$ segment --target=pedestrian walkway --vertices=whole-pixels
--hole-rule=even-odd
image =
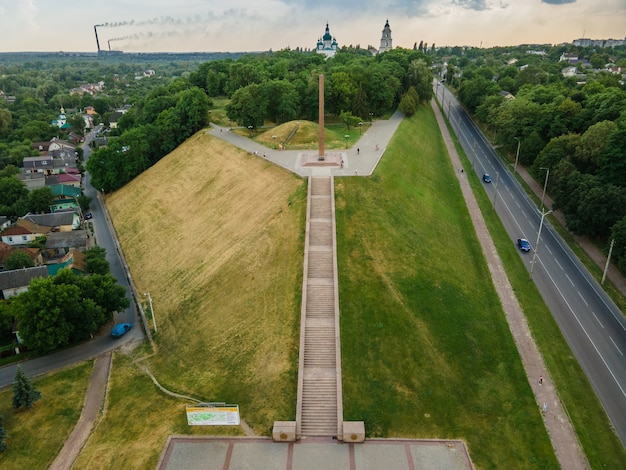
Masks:
[[[337,278],[334,205],[334,185],[332,176],[309,177],[303,284],[301,326],[299,367],[296,420],[296,436],[341,436],[343,415],[342,407],[341,364]]]

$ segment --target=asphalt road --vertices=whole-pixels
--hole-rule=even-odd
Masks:
[[[115,314],[115,322],[125,322],[132,323],[135,327],[121,338],[115,339],[110,336],[110,325],[104,326],[92,340],[76,346],[59,351],[49,355],[22,362],[21,364],[25,372],[31,377],[46,373],[75,363],[87,359],[95,357],[105,352],[119,347],[131,341],[139,341],[144,339],[143,331],[139,326],[135,305],[131,300],[131,306],[123,312]],[[115,242],[108,225],[95,189],[91,187],[89,174],[85,172],[85,194],[92,197],[90,211],[94,217],[89,221],[93,223],[97,244],[106,249],[106,257],[110,264],[111,273],[126,290],[128,298],[132,300],[128,279],[119,256],[115,247]],[[17,365],[14,364],[0,368],[0,388],[12,384]],[[95,136],[95,131],[85,137],[84,152],[85,163],[90,155],[89,143]]]
[[[542,212],[523,190],[509,168],[502,163],[491,146],[450,92],[443,86],[435,86],[438,98],[479,178],[485,173],[491,174],[492,183],[483,185],[514,244],[519,237],[528,239],[533,249],[528,253],[520,254],[543,298],[595,390],[622,442],[626,447],[626,322],[621,312],[549,223],[546,216],[541,224]],[[544,214],[551,208],[545,207]]]

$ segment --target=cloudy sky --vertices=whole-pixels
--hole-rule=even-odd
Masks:
[[[626,0],[229,0],[219,2],[215,0],[61,0],[0,0],[0,52],[25,51],[96,51],[96,45],[93,26],[99,23],[98,33],[101,48],[121,49],[130,52],[252,51],[301,47],[313,48],[329,21],[330,31],[340,45],[379,46],[383,26],[388,18],[392,31],[393,45],[410,48],[421,41],[439,46],[466,45],[486,47],[532,43],[560,43],[583,37],[595,39],[626,38]]]

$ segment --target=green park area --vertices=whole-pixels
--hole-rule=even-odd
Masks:
[[[154,343],[115,353],[104,414],[76,462],[75,469],[154,468],[169,434],[244,435],[243,427],[188,427],[184,407],[191,401],[167,396],[154,385],[146,369],[167,389],[203,401],[239,404],[242,419],[257,435],[269,435],[274,421],[295,419],[300,310],[307,182],[266,161],[255,157],[205,133],[198,133],[133,181],[107,197],[107,203],[138,291],[151,293],[159,327]],[[415,116],[402,122],[372,178],[336,178],[337,231],[341,326],[344,420],[364,420],[368,437],[444,438],[465,439],[476,468],[559,468],[513,341],[431,109],[423,106]],[[489,208],[489,203],[476,180],[476,192],[519,297],[593,468],[622,468],[626,462],[623,451],[589,385],[534,288],[523,280],[524,268],[515,249]],[[48,465],[79,416],[58,404],[70,423],[47,454],[29,468]],[[10,399],[5,391],[0,401],[7,429],[15,436],[7,404]],[[85,393],[87,369],[75,383],[65,387],[77,396]],[[30,413],[44,407],[49,391],[41,384],[43,398]]]

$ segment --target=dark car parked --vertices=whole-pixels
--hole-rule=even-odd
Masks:
[[[482,178],[485,183],[491,183],[492,179],[491,179],[490,175],[485,173]]]

